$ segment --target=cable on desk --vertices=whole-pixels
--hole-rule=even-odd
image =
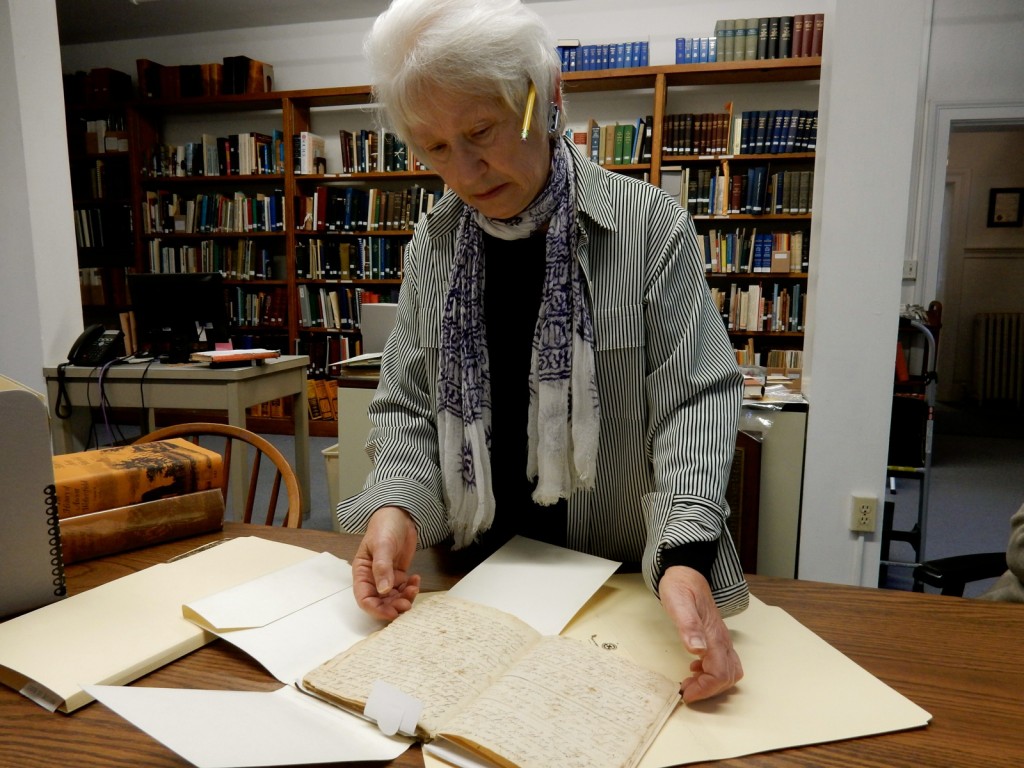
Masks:
[[[66,375],[65,370],[67,366],[71,364],[70,361],[58,365],[57,369],[58,391],[54,411],[56,416],[61,419],[66,419],[70,418],[72,410],[66,387]]]
[[[104,424],[107,432],[109,444],[114,445],[125,442],[126,440],[122,431],[118,426],[117,433],[117,437],[115,440],[114,431],[112,427],[110,412],[113,408],[109,401],[105,388],[104,377],[111,366],[117,365],[124,362],[122,358],[117,358],[102,365],[98,379],[100,395],[100,406]]]
[[[155,355],[146,363],[139,381],[140,393],[140,405],[142,420],[140,427],[140,434],[146,434],[149,429],[149,421],[146,417],[145,395],[144,384],[146,376],[150,368],[157,360]]]

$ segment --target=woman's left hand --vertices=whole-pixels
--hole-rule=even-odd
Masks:
[[[733,646],[730,634],[722,619],[705,578],[696,570],[683,566],[672,566],[666,570],[659,584],[660,601],[672,619],[687,650],[698,657],[690,665],[691,676],[680,682],[684,701],[688,703],[712,697],[730,688],[743,677],[742,664]]]

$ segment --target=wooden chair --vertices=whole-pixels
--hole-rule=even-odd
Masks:
[[[142,443],[177,438],[187,438],[198,445],[201,437],[223,439],[224,473],[222,491],[226,504],[230,482],[232,451],[236,443],[241,443],[237,449],[245,451],[248,445],[255,449],[255,454],[249,466],[249,477],[247,497],[243,522],[251,523],[257,500],[257,490],[260,485],[261,464],[264,456],[270,461],[274,469],[273,473],[266,467],[262,484],[271,483],[266,511],[262,524],[274,526],[278,511],[278,503],[282,481],[285,488],[287,505],[280,523],[282,527],[301,528],[301,496],[297,478],[292,467],[276,447],[262,437],[245,429],[225,424],[197,422],[174,425],[158,429],[138,438],[133,442]]]

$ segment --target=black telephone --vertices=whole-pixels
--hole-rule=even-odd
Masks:
[[[71,347],[68,356],[69,362],[74,366],[93,367],[102,365],[124,355],[123,332],[119,330],[115,331],[106,330],[102,324],[98,323],[87,327]]]

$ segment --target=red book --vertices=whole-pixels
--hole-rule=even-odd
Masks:
[[[799,57],[803,57],[807,55],[804,47],[805,14],[799,14],[793,16],[793,22],[791,46],[791,56],[795,58]]]
[[[818,57],[822,56],[822,43],[824,23],[824,13],[813,14],[813,24],[810,47],[808,53],[809,56]],[[805,38],[807,33],[806,26],[806,18],[805,21]]]

